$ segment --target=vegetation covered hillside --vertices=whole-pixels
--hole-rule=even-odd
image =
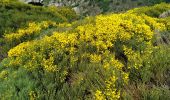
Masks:
[[[98,15],[91,17],[87,17],[81,20],[72,20],[77,18],[73,12],[64,13],[72,10],[61,8],[62,9],[51,7],[47,8],[43,7],[28,6],[38,9],[44,9],[41,13],[45,10],[46,11],[57,13],[57,16],[45,17],[49,20],[36,20],[29,21],[22,26],[5,34],[2,36],[3,54],[7,54],[0,63],[0,99],[5,100],[170,100],[170,22],[170,17],[167,12],[170,10],[170,4],[163,3],[152,6],[132,9],[124,13],[102,15]],[[3,6],[17,3],[7,2],[2,2]],[[21,5],[26,5],[20,3],[20,9],[25,8]],[[64,20],[58,20],[58,18],[64,18]],[[36,11],[29,11],[36,14]],[[42,16],[48,16],[46,14],[42,14]],[[167,16],[159,17],[163,14]],[[7,27],[4,31],[8,31]],[[40,16],[35,16],[35,18]],[[60,15],[61,17],[56,17]]]
[[[7,43],[3,39],[4,34],[8,34],[12,32],[16,32],[19,28],[22,28],[24,30],[25,27],[29,26],[28,23],[35,23],[43,21],[53,21],[56,23],[69,22],[77,19],[78,17],[75,12],[71,9],[67,7],[62,7],[58,8],[54,7],[41,7],[25,4],[26,3],[17,2],[17,0],[1,0],[0,3],[0,47],[0,62],[3,57],[4,57],[6,53],[5,53],[8,49],[8,47],[4,46]],[[32,27],[34,27],[33,25]],[[3,50],[4,49],[6,50]]]
[[[28,22],[39,22],[47,20],[56,21],[57,23],[61,22],[65,22],[71,19],[73,20],[76,19],[76,16],[74,11],[67,8],[63,8],[57,9],[53,7],[42,7],[34,6],[19,2],[16,2],[16,0],[1,0],[0,3],[0,37],[2,36],[5,31],[14,31],[19,28],[21,27],[25,27],[26,26]],[[70,13],[70,16],[67,16],[63,13]],[[67,12],[61,12],[62,10]]]

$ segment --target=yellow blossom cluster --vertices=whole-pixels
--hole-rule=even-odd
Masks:
[[[114,75],[110,77],[109,76],[108,80],[105,81],[106,85],[106,87],[103,91],[97,90],[95,93],[95,99],[98,100],[107,100],[105,99],[114,100],[118,100],[120,97],[120,91],[116,89],[116,85],[115,85],[118,78],[119,77],[117,77]]]
[[[34,37],[39,35],[41,30],[44,29],[48,28],[50,26],[56,26],[56,23],[51,21],[42,21],[41,23],[37,23],[33,22],[29,23],[27,28],[20,29],[16,32],[14,33],[6,34],[4,37],[6,41],[6,42],[11,43],[13,44],[19,42],[17,43],[21,43],[21,42],[29,40],[34,38]]]
[[[142,16],[138,16],[134,14],[129,13],[121,14],[101,15],[97,16],[94,22],[84,24],[65,32],[54,32],[52,36],[47,36],[39,40],[35,40],[31,42],[24,42],[8,51],[8,57],[13,58],[18,61],[19,66],[23,66],[27,69],[33,70],[39,67],[41,67],[44,71],[49,72],[59,72],[63,68],[68,67],[70,68],[74,66],[79,67],[78,63],[85,62],[88,64],[100,64],[103,68],[106,73],[109,73],[105,80],[105,89],[98,89],[95,94],[96,100],[103,100],[106,98],[110,98],[111,100],[120,98],[120,90],[116,88],[116,81],[122,80],[126,85],[128,82],[129,76],[128,72],[124,72],[123,68],[126,69],[126,62],[129,69],[134,68],[138,69],[142,64],[142,59],[141,54],[146,54],[146,58],[148,56],[147,52],[152,52],[146,47],[152,46],[151,43],[155,29],[160,30],[164,29],[164,24],[157,22],[157,19],[153,19],[150,17],[144,15]],[[60,77],[62,82],[67,73],[68,73],[66,69],[63,72],[63,76]],[[72,25],[69,24],[65,26],[71,27]],[[46,28],[48,25],[43,24]],[[142,48],[141,44],[144,45]],[[32,27],[31,25],[28,26]]]
[[[97,90],[95,93],[95,99],[98,100],[106,100],[103,94],[100,90]]]
[[[48,72],[55,72],[57,70],[57,66],[53,64],[54,62],[54,57],[50,56],[50,58],[48,59],[43,59],[42,65],[43,65],[45,70]]]
[[[116,69],[121,71],[124,65],[118,60],[114,58],[116,57],[111,57],[110,60],[104,60],[104,62],[103,67],[108,70],[113,69],[111,68],[116,68]]]
[[[32,43],[30,42],[24,42],[20,44],[12,49],[8,52],[8,56],[10,57],[14,56],[12,57],[16,56],[14,57],[19,56],[26,50],[24,49],[28,48]]]
[[[101,60],[101,55],[91,54],[90,57],[90,61],[93,63],[99,63]]]
[[[120,97],[120,91],[116,89],[116,85],[115,84],[118,78],[118,76],[117,78],[114,74],[114,76],[111,76],[109,80],[106,81],[106,85],[105,94],[107,97],[108,98],[115,100],[118,100]]]

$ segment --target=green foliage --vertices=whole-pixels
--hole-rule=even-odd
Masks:
[[[8,99],[24,99],[28,100],[29,95],[28,94],[29,90],[31,90],[35,88],[34,84],[35,84],[33,80],[32,82],[29,78],[29,75],[25,75],[25,73],[28,73],[23,69],[10,69],[5,66],[9,61],[11,59],[4,59],[2,63],[0,65],[0,72],[1,70],[0,77],[0,98],[1,100]],[[6,73],[4,77],[3,73]],[[20,88],[23,88],[21,91]],[[3,95],[2,93],[3,91]]]
[[[26,4],[19,2],[12,1],[8,2],[6,2],[0,1],[0,35],[1,38],[4,33],[4,32],[8,33],[17,29],[21,27],[25,27],[26,26],[28,22],[37,22],[49,20],[54,21],[58,22],[56,23],[66,22],[68,17],[68,20],[70,20],[70,21],[75,19],[76,17],[76,16],[75,12],[69,9],[70,8],[65,9],[67,8],[61,9],[63,8],[58,9],[58,11],[56,10],[51,10],[50,8],[46,7],[39,7]],[[64,16],[65,10],[67,14],[65,14]],[[55,9],[57,9],[56,7]]]
[[[148,59],[144,58],[142,59],[145,59],[141,68],[137,70],[132,70],[129,76],[130,80],[129,85],[125,86],[125,93],[123,94],[124,96],[123,98],[126,100],[136,99],[149,100],[169,100],[170,98],[169,93],[170,95],[170,89],[169,91],[170,84],[169,86],[170,78],[170,73],[169,75],[170,69],[169,71],[170,67],[170,54],[169,49],[170,51],[170,46],[164,45],[163,47],[162,45],[158,47],[155,47],[153,51],[151,56]]]
[[[61,15],[66,17],[68,20],[70,22],[76,19],[78,19],[78,17],[73,9],[72,11],[70,7],[60,7],[56,9],[57,12],[61,14]]]
[[[162,14],[164,12],[169,10],[170,9],[170,5],[166,3],[160,3],[162,4],[158,4],[151,7],[146,7],[136,8],[132,10],[128,11],[131,12],[138,14],[145,14],[152,17],[157,17],[158,18],[160,14]]]
[[[168,88],[169,87],[163,86],[161,87],[154,87],[150,90],[143,90],[142,92],[142,96],[143,100],[161,100],[159,99],[164,100],[169,100],[170,98],[169,93],[170,95],[170,92]]]

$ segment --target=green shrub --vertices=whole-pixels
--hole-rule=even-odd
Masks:
[[[154,48],[152,53],[150,57],[147,58],[149,59],[143,58],[144,59],[142,67],[140,69],[131,71],[129,76],[130,80],[130,84],[127,86],[126,87],[125,100],[127,97],[135,99],[150,100],[169,100],[170,96],[169,95],[170,91],[169,89],[170,85],[169,84],[170,80],[169,76],[170,68],[170,54],[169,49],[170,51],[170,46],[164,45],[165,46],[160,45],[159,46]]]
[[[66,17],[70,23],[70,21],[74,21],[78,19],[78,17],[73,9],[72,11],[70,7],[60,7],[56,9],[57,12],[61,14],[61,15]]]
[[[145,6],[146,7],[136,8],[132,10],[127,11],[129,12],[132,12],[138,14],[145,14],[152,17],[159,17],[159,15],[166,11],[168,11],[170,8],[170,4],[166,3],[160,3],[162,4],[157,4],[153,6],[149,7]]]

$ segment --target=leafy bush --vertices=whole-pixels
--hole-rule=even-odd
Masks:
[[[157,17],[158,18],[160,14],[162,14],[164,12],[169,10],[170,9],[170,5],[166,3],[160,3],[162,4],[158,4],[151,7],[148,7],[144,6],[146,7],[137,8],[127,11],[131,13],[141,14],[145,14],[152,17]]]
[[[6,41],[6,45],[4,46],[9,46],[10,48],[15,46],[25,41],[29,41],[34,39],[39,36],[41,35],[39,34],[43,31],[42,30],[49,28],[53,28],[51,27],[57,26],[55,22],[48,21],[44,21],[40,23],[34,23],[36,22],[29,23],[27,28],[21,29],[20,29],[15,33],[5,34],[4,37],[4,41]]]
[[[68,21],[72,21],[76,19],[78,19],[78,17],[73,9],[72,11],[70,7],[59,7],[61,8],[57,8],[56,11],[61,14],[61,15],[66,17],[68,20]]]
[[[126,88],[127,93],[125,97],[126,97],[125,100],[128,96],[135,99],[150,100],[161,100],[159,99],[169,100],[170,96],[169,95],[170,92],[169,87],[170,87],[169,83],[170,81],[169,74],[170,62],[169,64],[170,55],[169,51],[170,47],[166,45],[167,46],[162,46],[156,47],[154,48],[152,53],[151,56],[144,60],[143,65],[140,69],[136,70],[129,75],[130,83]]]

